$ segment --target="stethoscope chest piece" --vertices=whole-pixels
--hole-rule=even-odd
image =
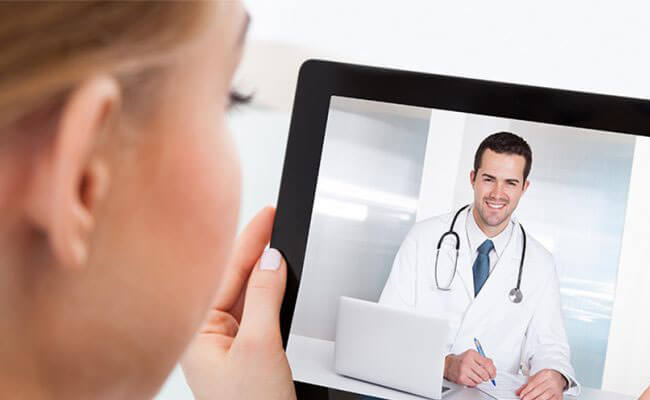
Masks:
[[[522,301],[523,297],[521,290],[518,288],[513,288],[509,293],[509,297],[510,301],[516,304],[520,303]]]

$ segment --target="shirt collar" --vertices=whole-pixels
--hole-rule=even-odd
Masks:
[[[477,251],[479,246],[486,240],[489,239],[493,241],[495,251],[498,257],[501,256],[512,234],[512,230],[515,222],[511,219],[504,230],[493,238],[488,238],[475,221],[474,215],[471,207],[468,212],[468,215],[466,221],[466,226],[469,243],[469,247],[474,255]]]

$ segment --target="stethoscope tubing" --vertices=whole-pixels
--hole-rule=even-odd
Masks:
[[[434,275],[436,286],[439,290],[448,291],[451,289],[451,282],[448,288],[444,288],[439,285],[438,278],[438,261],[440,249],[445,238],[449,235],[455,239],[455,249],[456,255],[454,263],[454,268],[451,281],[452,283],[457,271],[457,267],[460,245],[460,239],[458,234],[454,230],[457,219],[462,212],[470,206],[469,204],[460,208],[455,214],[452,220],[449,230],[441,235],[436,247],[435,267]],[[522,252],[520,260],[517,282],[516,287],[509,292],[509,298],[514,303],[519,303],[523,300],[523,295],[520,289],[524,262],[526,253],[527,240],[527,236],[523,226],[519,223],[523,238],[522,247]]]

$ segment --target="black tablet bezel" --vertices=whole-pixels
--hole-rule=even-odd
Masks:
[[[281,325],[283,341],[286,348],[302,270],[331,96],[338,96],[484,115],[646,136],[650,136],[650,101],[639,99],[470,79],[309,59],[302,65],[298,79],[271,242],[271,246],[280,250],[286,258],[289,267],[286,292],[281,313]],[[300,398],[327,398],[327,387],[295,382]]]

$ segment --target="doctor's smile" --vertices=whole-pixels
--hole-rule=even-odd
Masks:
[[[491,200],[486,200],[484,203],[488,208],[487,212],[483,211],[485,213],[490,213],[489,215],[495,218],[501,217],[497,220],[496,225],[500,224],[508,213],[507,207],[508,203],[504,202],[499,203],[490,201]],[[483,218],[485,222],[489,222],[488,218]],[[483,213],[479,209],[479,214]]]
[[[495,203],[488,201],[486,201],[486,203],[490,208],[498,210],[502,209],[506,204],[504,203],[500,203],[502,204]]]

